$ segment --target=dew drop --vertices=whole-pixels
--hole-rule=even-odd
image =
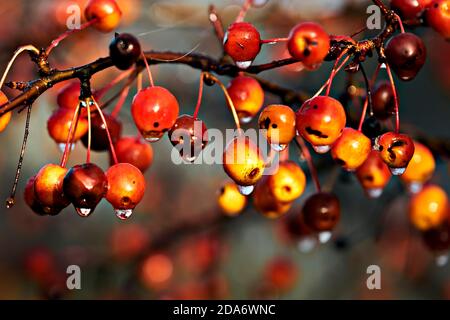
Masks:
[[[115,213],[118,218],[122,220],[126,220],[127,219],[132,215],[133,211],[132,209],[115,209]]]
[[[253,192],[254,188],[254,186],[253,185],[249,186],[244,186],[238,185],[239,192],[243,195],[249,195]]]
[[[252,6],[255,7],[261,7],[265,5],[266,3],[267,5],[268,0],[253,0],[252,2]]]
[[[314,146],[313,144],[313,148],[317,153],[322,154],[326,153],[332,148],[328,145]]]
[[[248,124],[253,118],[250,116],[243,116],[245,117],[241,117],[239,120],[241,124]]]
[[[287,144],[271,144],[271,148],[275,151],[279,152],[285,150],[287,146]]]
[[[392,167],[389,168],[390,170],[393,175],[401,175],[406,171],[406,167],[398,168],[390,168]]]
[[[383,189],[381,188],[369,188],[371,189],[367,189],[367,194],[369,197],[374,199],[380,197],[383,191]]]
[[[14,198],[10,197],[6,200],[6,208],[9,209],[14,206],[15,202]]]
[[[87,217],[88,216],[92,213],[92,209],[90,208],[76,208],[76,210],[79,216],[83,217]]]
[[[160,137],[150,136],[144,136],[144,139],[149,142],[156,142],[160,140]]]
[[[324,232],[320,232],[318,235],[320,243],[322,243],[322,244],[327,242],[331,239],[332,233],[329,231],[322,231]]]
[[[317,239],[313,237],[309,236],[308,237],[304,237],[304,238],[298,241],[297,246],[298,250],[303,253],[308,253],[310,252],[316,247],[317,243]]]
[[[237,67],[239,67],[241,69],[247,69],[251,65],[253,61],[236,61],[235,63]]]
[[[381,69],[386,69],[386,64],[384,63],[383,62],[380,66]]]
[[[436,256],[435,261],[435,262],[438,267],[442,267],[445,266],[448,262],[449,258],[447,254],[443,254]]]
[[[419,182],[412,182],[407,185],[407,187],[409,192],[415,194],[421,191],[423,187],[423,183]]]

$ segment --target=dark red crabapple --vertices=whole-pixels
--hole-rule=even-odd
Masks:
[[[136,37],[130,34],[126,33],[116,34],[114,38],[111,42],[109,46],[109,54],[114,64],[118,69],[122,70],[126,70],[133,66],[136,62],[141,54],[141,47],[139,42]]]
[[[227,30],[224,37],[224,50],[235,62],[238,67],[245,69],[249,67],[260,51],[261,45],[261,40],[259,32],[252,24],[245,22],[236,22],[231,24]]]
[[[95,151],[105,151],[109,150],[110,146],[105,124],[103,123],[102,119],[98,114],[94,114],[91,119],[91,149]],[[104,114],[105,121],[109,131],[113,144],[119,139],[122,131],[122,124],[119,119],[108,114]],[[85,147],[88,147],[88,133],[86,133],[81,139]]]
[[[123,137],[118,140],[115,145],[115,150],[118,162],[121,163],[127,163],[131,164],[136,167],[144,173],[151,165],[153,161],[153,150],[150,144],[145,141],[140,137],[126,136],[128,137]]]

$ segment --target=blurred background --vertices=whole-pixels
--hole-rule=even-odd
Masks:
[[[89,219],[81,219],[70,206],[56,217],[41,217],[34,214],[21,199],[26,180],[47,163],[58,163],[62,154],[47,133],[46,121],[56,106],[58,86],[44,93],[33,106],[30,134],[16,205],[8,210],[0,205],[0,299],[82,298],[87,299],[174,299],[268,298],[283,299],[385,299],[450,298],[450,279],[449,264],[436,264],[436,256],[424,246],[419,235],[409,227],[407,212],[409,195],[398,179],[392,178],[382,197],[374,201],[367,198],[354,176],[343,172],[333,165],[328,155],[316,158],[322,183],[332,185],[341,202],[342,218],[330,241],[320,245],[310,238],[308,243],[292,241],[286,228],[286,219],[270,220],[260,215],[250,206],[239,217],[227,218],[222,215],[216,203],[217,192],[227,177],[220,165],[176,165],[169,161],[172,147],[167,137],[154,144],[154,163],[146,173],[147,189],[144,198],[130,219],[124,222],[116,218],[110,205],[103,200]],[[144,49],[186,52],[192,50],[220,58],[221,47],[208,20],[208,5],[214,3],[226,27],[233,21],[241,6],[240,0],[117,0],[124,16],[118,32],[128,32],[138,36]],[[413,31],[423,37],[429,53],[425,67],[413,82],[398,82],[402,127],[417,135],[447,142],[449,138],[450,45],[430,29],[418,28]],[[330,34],[352,34],[365,25],[368,0],[270,0],[263,8],[249,10],[246,20],[256,25],[264,38],[285,37],[292,26],[302,21],[319,21]],[[84,8],[85,0],[1,1],[0,8],[0,70],[4,70],[16,47],[26,44],[44,47],[66,29],[67,7],[75,3]],[[105,34],[89,29],[70,36],[52,52],[51,65],[60,68],[79,66],[108,55],[108,46],[113,34]],[[157,84],[169,88],[180,102],[180,113],[192,113],[197,99],[199,71],[176,64],[151,66]],[[0,200],[8,197],[18,160],[26,114],[14,114],[11,124],[0,136]],[[314,93],[328,77],[333,63],[325,63],[315,72],[301,71],[294,65],[262,73],[261,77],[293,89]],[[206,87],[200,115],[209,128],[233,128],[233,121],[219,87]],[[37,77],[35,67],[24,54],[15,64],[7,79],[26,81]],[[432,181],[450,191],[448,159],[436,153],[437,169]],[[256,64],[287,56],[284,44],[263,47]],[[66,267],[77,264],[81,269],[81,290],[66,290]],[[367,266],[380,265],[382,276],[382,290],[367,290]],[[131,99],[136,90],[134,85],[121,114],[125,134],[136,134],[129,110]],[[100,89],[119,73],[111,68],[93,77],[93,86]],[[345,90],[349,80],[345,73],[339,73],[333,86],[332,95],[338,98]],[[306,197],[314,191],[305,163],[301,162],[309,181],[305,193],[286,215],[298,213]],[[79,142],[69,160],[69,166],[84,162],[85,148]],[[108,153],[94,153],[92,160],[106,171],[109,164]],[[370,76],[376,65],[375,58],[364,63]],[[357,73],[350,81],[361,87],[365,84]],[[266,104],[279,102],[278,97],[266,94]],[[298,162],[298,152],[293,148],[290,157]],[[10,99],[18,92],[5,90]],[[359,34],[358,40],[375,33]],[[256,127],[256,119],[247,126]]]

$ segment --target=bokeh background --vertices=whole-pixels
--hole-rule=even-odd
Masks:
[[[38,217],[29,210],[21,198],[25,182],[45,164],[59,162],[62,153],[47,134],[46,122],[56,104],[57,86],[40,97],[33,107],[30,136],[16,205],[8,210],[0,205],[0,299],[81,298],[85,299],[128,298],[148,299],[181,298],[185,299],[252,298],[301,299],[450,298],[450,278],[449,265],[438,266],[434,255],[425,248],[418,234],[410,228],[407,218],[408,194],[398,179],[392,179],[380,200],[369,200],[353,176],[345,174],[333,165],[328,156],[317,158],[321,183],[331,185],[342,203],[342,218],[330,241],[307,250],[288,239],[283,227],[283,220],[268,220],[249,207],[242,215],[232,219],[223,217],[216,203],[217,190],[227,178],[220,165],[175,165],[170,160],[171,146],[167,137],[154,144],[154,163],[146,175],[148,186],[144,199],[127,222],[118,221],[109,203],[103,201],[89,218],[81,219],[70,206],[56,217]],[[124,14],[119,31],[136,34],[145,49],[186,52],[192,49],[216,57],[221,56],[221,48],[208,21],[208,4],[215,4],[225,24],[231,24],[239,10],[240,0],[117,0]],[[402,126],[417,135],[446,142],[450,137],[449,121],[450,117],[450,44],[429,29],[419,28],[413,31],[423,37],[429,53],[425,67],[413,82],[397,83],[400,96]],[[270,0],[264,8],[249,10],[246,20],[255,24],[265,38],[285,36],[296,23],[307,20],[319,21],[330,34],[351,34],[365,25],[368,1],[356,0]],[[0,2],[0,70],[4,69],[16,47],[30,43],[43,48],[65,29],[68,5],[76,3],[83,7],[85,0],[21,0]],[[50,63],[60,68],[82,65],[108,54],[108,45],[113,35],[88,29],[71,36],[53,51]],[[192,113],[197,96],[199,71],[180,65],[151,66],[156,83],[170,89],[180,101],[181,113]],[[26,114],[14,114],[12,123],[0,136],[0,199],[7,199],[12,184],[22,139]],[[332,64],[326,63],[316,72],[299,71],[296,65],[262,73],[262,77],[290,88],[314,93],[328,77]],[[210,128],[233,128],[233,122],[220,89],[216,87],[206,87],[200,116]],[[24,54],[16,63],[7,79],[27,81],[36,77],[36,68]],[[79,265],[82,273],[82,290],[65,290],[66,267],[73,264]],[[436,154],[438,165],[433,181],[450,191],[448,158]],[[382,289],[371,291],[366,288],[367,266],[377,264],[382,269]],[[270,61],[286,55],[284,45],[265,46],[255,63]],[[130,101],[136,90],[133,86],[132,91],[121,113],[125,134],[135,134],[129,111]],[[93,77],[94,87],[103,87],[119,72],[112,68]],[[333,97],[341,95],[349,79],[343,72],[336,79],[332,92]],[[84,162],[85,149],[79,142],[69,161],[72,165]],[[310,182],[304,194],[287,214],[298,213],[304,200],[314,190]],[[110,161],[107,154],[94,153],[93,161],[106,170]],[[277,290],[270,289],[271,281],[288,283]],[[376,60],[365,63],[369,75],[374,71]],[[266,94],[266,103],[279,102],[277,97]],[[363,88],[359,74],[350,81]],[[298,151],[292,148],[291,159],[298,160]],[[17,92],[5,90],[11,99]]]

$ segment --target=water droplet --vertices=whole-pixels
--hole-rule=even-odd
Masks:
[[[285,150],[287,146],[287,144],[271,144],[271,148],[276,151],[279,152]]]
[[[61,150],[59,151],[63,153],[65,150],[65,148],[66,144],[64,143],[58,143],[58,149]],[[73,151],[75,147],[75,143],[72,143],[71,146],[71,150],[69,151]]]
[[[235,63],[237,67],[239,67],[241,69],[247,69],[251,65],[253,61],[236,61]]]
[[[316,247],[317,243],[317,239],[313,237],[309,236],[308,237],[304,237],[304,238],[298,241],[297,246],[298,250],[303,253],[308,253],[310,252]]]
[[[133,211],[132,209],[116,209],[115,212],[116,215],[119,219],[124,220],[128,219],[131,215],[132,215]]]
[[[156,142],[160,140],[160,137],[150,136],[144,136],[144,139],[149,142]]]
[[[380,66],[381,69],[386,69],[386,64],[384,63],[383,62]]]
[[[14,198],[9,197],[6,201],[6,208],[8,209],[14,206],[15,202]]]
[[[265,5],[268,1],[269,0],[253,0],[252,2],[252,6],[257,7],[261,7]]]
[[[320,243],[322,243],[322,244],[327,242],[331,239],[332,233],[329,231],[322,231],[324,232],[320,232],[318,235]]]
[[[448,262],[449,258],[447,254],[443,254],[436,256],[435,261],[435,262],[438,267],[442,267],[445,266]]]
[[[249,195],[253,192],[254,188],[254,186],[253,185],[249,186],[242,186],[238,185],[238,188],[241,194],[244,195]]]
[[[92,209],[90,208],[75,208],[79,216],[83,217],[87,217],[88,216],[92,213]]]
[[[332,148],[328,145],[314,146],[313,144],[313,148],[317,153],[322,154],[326,153]]]
[[[245,117],[241,117],[239,120],[241,124],[246,124],[250,122],[253,118],[250,116],[243,116]]]
[[[367,189],[367,194],[369,197],[374,199],[380,197],[383,191],[383,189],[381,188],[370,188],[372,189]]]
[[[423,187],[423,183],[419,182],[412,182],[407,185],[407,187],[409,192],[415,194],[421,191]]]
[[[398,168],[390,168],[392,167],[389,168],[390,170],[393,175],[401,175],[406,171],[406,167]]]

